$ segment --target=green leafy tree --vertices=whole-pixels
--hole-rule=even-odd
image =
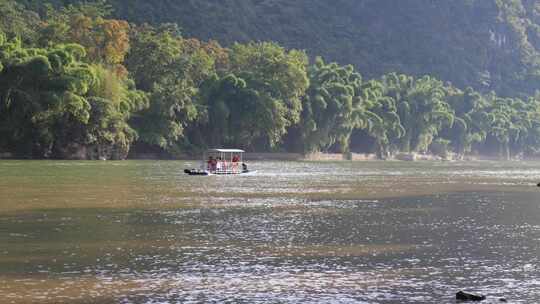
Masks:
[[[35,156],[50,156],[53,151],[58,140],[60,131],[68,132],[73,131],[70,127],[64,128],[59,125],[69,125],[88,122],[90,106],[84,97],[93,79],[93,74],[88,66],[78,61],[84,54],[84,49],[77,45],[63,45],[49,50],[41,49],[25,49],[19,40],[16,39],[1,46],[2,62],[5,67],[0,76],[0,91],[3,95],[1,100],[2,130],[9,146],[14,148],[20,155]],[[73,134],[64,134],[68,137]]]
[[[254,113],[259,121],[259,128],[266,131],[258,138],[257,147],[261,150],[269,150],[281,142],[289,127],[299,122],[302,109],[302,99],[310,83],[307,74],[307,55],[303,52],[294,50],[288,51],[274,43],[263,42],[262,43],[235,44],[230,50],[230,72],[245,81],[247,87],[255,92],[253,96],[257,111]]]
[[[90,119],[86,127],[85,138],[85,144],[92,147],[94,155],[100,158],[118,159],[122,159],[126,158],[133,142],[138,138],[138,133],[127,123],[133,113],[140,112],[148,107],[148,99],[144,92],[136,90],[133,80],[120,78],[114,71],[98,65],[92,67],[96,77],[90,88],[88,95],[88,101],[91,107]]]
[[[528,128],[527,133],[520,136],[518,141],[514,143],[520,146],[519,150],[523,155],[536,156],[536,157],[540,155],[540,94],[535,94],[537,95],[529,97],[526,101],[526,111],[522,112],[523,117],[522,120],[526,122]]]
[[[446,90],[446,100],[455,112],[454,123],[451,129],[448,129],[440,135],[450,140],[450,144],[459,157],[463,157],[466,153],[470,153],[474,144],[483,144],[486,139],[489,125],[488,116],[486,113],[488,104],[484,96],[469,87],[464,91],[449,86]]]
[[[61,43],[76,43],[84,46],[87,52],[87,60],[91,62],[104,64],[111,66],[121,66],[129,49],[129,24],[123,20],[109,19],[105,18],[109,13],[109,6],[102,2],[88,4],[70,5],[57,10],[50,6],[46,7],[45,21],[42,24],[40,32],[40,42],[42,46],[46,46]]]
[[[340,66],[335,63],[327,64],[320,58],[316,58],[315,63],[309,67],[308,72],[310,83],[306,96],[303,100],[303,109],[301,118],[301,139],[304,145],[303,152],[326,151],[336,145],[341,152],[348,152],[350,137],[354,129],[358,127],[361,108],[360,92],[362,83],[361,75],[354,71],[353,66]]]
[[[21,4],[16,1],[6,0],[0,0],[0,31],[2,31],[6,34],[8,38],[20,38],[23,42],[32,44],[36,42],[38,38],[37,34],[40,23],[40,19],[38,14],[32,11],[28,10]]]
[[[379,158],[385,159],[391,155],[391,143],[399,139],[404,136],[406,131],[401,124],[401,120],[398,114],[398,109],[396,103],[396,99],[390,95],[389,88],[394,88],[385,86],[387,79],[384,77],[382,82],[374,80],[368,82],[362,87],[363,92],[362,97],[364,111],[367,123],[364,128],[375,140],[376,152]]]
[[[199,129],[204,131],[202,142],[204,146],[209,147],[229,146],[234,147],[238,147],[250,150],[255,150],[254,145],[257,139],[264,137],[269,130],[265,128],[272,126],[271,117],[268,112],[272,107],[261,105],[257,91],[247,87],[246,81],[241,78],[236,77],[233,73],[220,78],[216,75],[205,82],[201,89],[201,99],[206,108],[199,122]]]
[[[156,28],[147,25],[134,29],[131,39],[132,43],[131,50],[126,61],[126,65],[136,83],[136,87],[148,93],[149,99],[149,108],[136,114],[131,120],[134,127],[139,133],[141,141],[147,144],[157,146],[170,151],[176,151],[185,134],[184,132],[187,125],[194,122],[199,114],[199,108],[195,101],[201,83],[215,73],[215,61],[208,53],[201,49],[194,50],[186,47],[186,40],[179,37],[175,28],[168,26]]]
[[[535,97],[527,100],[522,100],[518,98],[503,98],[499,97],[494,94],[487,95],[489,101],[489,105],[487,109],[487,117],[489,124],[487,129],[488,139],[495,143],[500,157],[504,159],[509,159],[515,155],[520,155],[526,152],[529,154],[535,154],[538,149],[538,141],[537,141],[539,121],[539,104]]]
[[[445,127],[452,127],[454,120],[454,112],[446,102],[444,88],[442,82],[433,78],[428,76],[424,76],[414,82],[414,84],[408,91],[406,96],[398,105],[399,112],[402,124],[405,129],[405,135],[401,141],[401,146],[403,151],[417,151],[426,152],[438,133]]]
[[[83,62],[86,52],[82,46],[75,44],[58,45],[47,49],[25,48],[17,38],[0,44],[0,61],[5,68],[0,71],[0,138],[0,145],[22,157],[87,158],[96,158],[101,157],[122,159],[126,157],[130,145],[136,137],[136,133],[126,124],[132,112],[139,111],[147,105],[144,94],[135,90],[129,80],[120,78],[113,71],[97,65],[89,65]]]

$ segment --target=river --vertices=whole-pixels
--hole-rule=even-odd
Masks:
[[[464,290],[488,295],[488,303],[497,303],[502,296],[510,303],[532,303],[540,301],[540,203],[540,162],[252,162],[249,167],[258,171],[242,176],[190,177],[182,174],[183,168],[196,166],[196,162],[180,161],[71,162],[65,161],[0,161],[0,291],[1,303],[394,303],[454,303],[455,291]]]

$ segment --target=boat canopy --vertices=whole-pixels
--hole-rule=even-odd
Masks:
[[[217,153],[242,153],[246,152],[244,150],[236,149],[210,149],[206,151],[208,152]]]

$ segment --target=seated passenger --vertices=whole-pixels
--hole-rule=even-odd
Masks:
[[[234,155],[232,159],[232,169],[235,173],[238,172],[238,163],[240,159],[238,155]]]
[[[212,164],[212,171],[214,171],[214,173],[217,169],[217,160],[215,159],[213,159]]]
[[[221,158],[222,157],[218,157],[217,159],[216,170],[219,171],[223,170],[223,164]]]
[[[214,164],[214,160],[212,156],[211,155],[208,159],[207,164],[207,170],[209,171],[213,171]]]
[[[228,163],[227,163],[226,159],[224,159],[222,165],[222,169],[225,171],[227,171],[228,167]]]

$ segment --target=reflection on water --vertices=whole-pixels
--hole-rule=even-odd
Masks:
[[[195,162],[34,162],[2,161],[0,165],[0,293],[3,303],[188,303],[215,302],[252,303],[452,303],[453,293],[462,289],[487,294],[495,304],[499,297],[507,297],[510,303],[531,303],[540,301],[540,191],[534,186],[540,179],[540,163],[423,163],[377,162],[353,163],[262,162],[251,164],[259,172],[247,176],[225,177],[189,177],[182,174],[183,168],[193,166]]]

